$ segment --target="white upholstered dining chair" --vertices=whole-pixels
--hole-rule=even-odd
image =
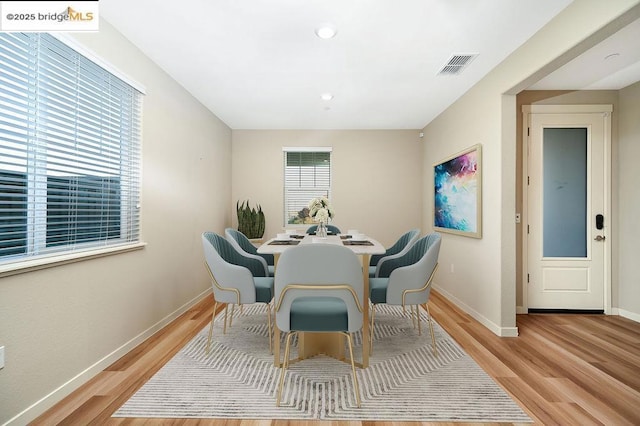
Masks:
[[[439,252],[441,243],[441,237],[439,233],[431,233],[421,238],[402,256],[394,258],[381,264],[376,277],[370,279],[370,292],[369,297],[372,304],[371,315],[371,349],[373,345],[376,305],[383,303],[391,305],[401,305],[405,311],[406,306],[410,306],[412,322],[417,325],[419,336],[421,332],[419,306],[424,305],[427,313],[433,348],[433,353],[437,356],[437,351],[431,316],[427,305],[434,276],[437,269]]]
[[[284,358],[277,392],[276,405],[280,405],[284,380],[289,361],[291,340],[296,333],[303,332],[339,333],[345,336],[348,342],[356,402],[359,408],[361,403],[353,353],[353,346],[351,334],[361,329],[363,324],[364,287],[361,262],[353,251],[341,245],[321,244],[308,244],[295,247],[285,251],[280,257],[275,282],[275,314],[277,327],[286,334],[286,342]]]
[[[231,318],[229,322],[231,327],[233,315],[233,306],[246,304],[263,303],[267,304],[267,315],[270,352],[272,348],[271,303],[273,297],[274,281],[273,277],[266,276],[262,263],[257,260],[242,256],[237,252],[225,238],[212,232],[203,232],[202,238],[205,260],[205,265],[212,281],[212,287],[215,303],[210,326],[206,350],[209,353],[213,331],[214,321],[218,304],[226,302],[224,317],[223,333],[226,333],[228,305],[232,305]]]

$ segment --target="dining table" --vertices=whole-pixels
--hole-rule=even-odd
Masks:
[[[266,241],[258,247],[257,252],[261,254],[270,254],[274,255],[275,274],[277,274],[277,264],[279,256],[285,251],[301,244],[327,244],[342,245],[349,248],[362,259],[362,264],[364,291],[362,341],[362,362],[357,364],[361,367],[366,369],[369,365],[370,346],[369,297],[369,264],[371,255],[383,254],[387,251],[384,246],[373,238],[366,237],[355,240],[349,234],[339,234],[322,237],[306,234],[290,234],[285,238],[274,237]],[[299,333],[298,342],[298,356],[301,360],[321,353],[344,361],[344,341],[340,334],[320,333]],[[280,332],[274,321],[274,365],[280,368]]]

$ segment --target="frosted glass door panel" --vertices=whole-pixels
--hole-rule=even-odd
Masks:
[[[587,128],[544,128],[543,135],[543,257],[576,257],[583,258],[587,256]]]

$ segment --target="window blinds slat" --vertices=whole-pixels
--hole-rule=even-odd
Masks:
[[[130,85],[116,77],[50,35],[34,33],[27,34],[7,33],[0,36],[0,135],[0,262],[19,260],[26,257],[62,252],[70,252],[98,246],[139,241],[139,191],[141,94]]]

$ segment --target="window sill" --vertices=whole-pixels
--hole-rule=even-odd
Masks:
[[[18,262],[4,265],[0,265],[0,278],[34,271],[58,266],[87,260],[122,253],[143,249],[147,244],[143,242],[114,247],[102,248],[69,254],[46,257]]]

